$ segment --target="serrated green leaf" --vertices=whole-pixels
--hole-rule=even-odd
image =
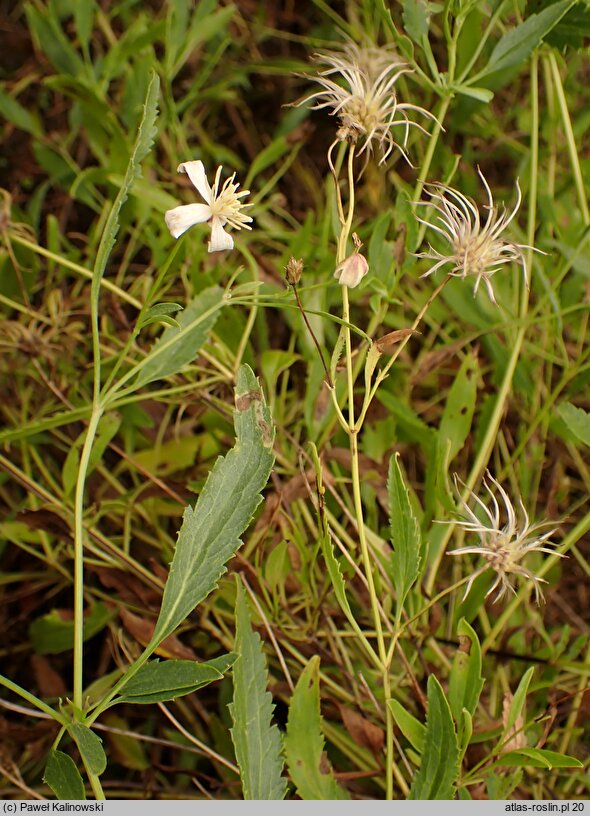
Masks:
[[[573,7],[577,0],[562,0],[553,4],[538,14],[531,15],[521,24],[511,29],[499,40],[491,54],[487,65],[474,79],[481,86],[483,77],[523,64],[568,11]]]
[[[327,767],[323,756],[324,742],[321,726],[319,683],[319,657],[314,656],[310,660],[301,675],[291,698],[286,733],[284,742],[286,759],[290,774],[300,797],[305,800],[341,800],[349,798],[348,793],[338,785],[333,775],[331,768]]]
[[[180,315],[178,319],[179,328],[171,327],[165,330],[159,339],[154,343],[147,356],[138,367],[139,371],[135,385],[139,388],[155,380],[170,376],[180,371],[184,366],[193,361],[198,351],[206,341],[210,332],[218,318],[223,304],[223,290],[216,285],[201,292],[186,308]]]
[[[152,146],[156,132],[155,125],[158,113],[159,77],[153,72],[148,88],[143,109],[143,113],[136,140],[122,185],[109,212],[97,252],[93,273],[92,290],[92,297],[95,302],[94,309],[98,307],[98,295],[100,283],[105,270],[108,259],[114,245],[119,226],[119,215],[121,208],[126,200],[134,180],[141,172],[140,163],[148,153]]]
[[[520,767],[531,767],[544,768],[550,770],[554,768],[583,768],[583,763],[573,757],[545,749],[531,748],[523,748],[508,752],[501,757],[496,764],[501,766]]]
[[[397,597],[396,620],[400,621],[405,600],[409,591],[419,575],[422,556],[422,545],[420,529],[409,498],[409,494],[404,482],[399,461],[399,454],[395,453],[390,459],[388,480],[389,512],[391,539],[393,550],[391,557],[391,569]]]
[[[460,742],[462,734],[463,711],[466,710],[471,717],[474,713],[485,681],[481,675],[482,662],[481,647],[475,631],[466,620],[462,618],[457,625],[457,631],[459,638],[459,647],[456,651],[449,679],[449,691],[448,695],[450,707],[458,727]]]
[[[576,406],[569,402],[561,402],[557,408],[557,412],[567,427],[574,435],[577,439],[586,445],[590,446],[590,414],[583,409]]]
[[[250,616],[241,583],[238,578],[235,614],[236,628],[235,647],[238,657],[233,668],[234,689],[233,702],[229,707],[233,723],[231,732],[245,800],[283,800],[286,792],[286,781],[282,774],[283,765],[281,736],[276,724],[271,724],[274,707],[271,694],[267,691],[268,671],[262,648],[260,636],[252,630]]]
[[[525,673],[521,679],[513,698],[510,708],[506,724],[505,730],[508,734],[521,716],[524,720],[524,712],[527,692],[534,672],[534,667],[530,667]]]
[[[195,507],[188,507],[185,512],[163,597],[161,610],[148,650],[153,652],[216,586],[219,579],[226,570],[225,565],[242,543],[239,537],[247,527],[257,507],[262,500],[261,492],[267,482],[274,460],[273,450],[274,430],[260,384],[249,367],[243,364],[238,371],[234,418],[237,440],[235,445],[224,458],[219,457],[210,473]]]
[[[86,797],[83,780],[74,762],[70,756],[58,750],[50,750],[43,777],[43,781],[51,788],[59,800],[85,800]]]
[[[426,732],[426,727],[418,719],[408,712],[407,708],[402,705],[398,700],[390,699],[388,705],[396,723],[402,733],[418,753],[422,753]]]
[[[80,723],[75,723],[69,726],[68,730],[77,745],[80,752],[84,760],[85,767],[92,773],[99,776],[103,773],[106,768],[107,762],[101,739],[86,726]]]
[[[123,695],[114,702],[148,703],[169,701],[193,692],[206,685],[222,678],[222,673],[207,663],[199,663],[189,660],[167,660],[163,662],[155,660],[143,666],[128,682],[125,686]]]
[[[405,31],[414,42],[421,46],[424,38],[428,35],[430,17],[430,13],[427,0],[404,0],[403,19]]]
[[[459,772],[459,750],[451,710],[440,683],[434,675],[430,675],[428,682],[428,710],[426,722],[426,729],[420,767],[413,781],[409,796],[410,800],[449,800],[454,798],[455,790],[454,784]]]

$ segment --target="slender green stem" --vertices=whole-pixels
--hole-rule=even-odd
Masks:
[[[55,720],[63,726],[66,726],[66,719],[44,702],[28,691],[4,676],[0,674],[0,684],[13,692],[50,717]]]
[[[74,508],[74,665],[73,698],[74,705],[82,711],[83,669],[84,578],[84,529],[83,525],[84,499],[84,490],[89,461],[99,422],[102,415],[102,409],[101,405],[95,405],[91,414],[84,444],[81,454],[76,486]]]
[[[330,373],[326,364],[322,350],[307,316],[299,295],[296,282],[291,284],[296,301],[306,326],[318,353],[318,355],[324,369],[326,376],[326,381],[329,388],[333,390],[334,387]],[[341,417],[342,415],[336,400],[335,405]]]
[[[460,76],[458,80],[459,84],[467,83],[466,82],[472,69],[483,50],[492,31],[504,8],[504,3],[498,2],[494,12],[490,18],[487,26],[479,38],[475,49],[471,57]],[[482,76],[483,72],[479,72],[468,84],[472,84],[478,77]]]
[[[234,366],[234,375],[236,376],[246,350],[256,319],[258,312],[258,305],[255,297],[252,302],[243,332],[236,352]],[[256,260],[244,245],[240,250],[249,264],[253,279],[255,283],[259,283],[259,277],[258,264]]]
[[[128,667],[126,671],[113,687],[97,705],[86,718],[85,724],[89,726],[98,718],[103,711],[107,709],[111,702],[130,680],[148,660],[158,646],[158,643],[150,643],[136,660]]]
[[[379,372],[372,387],[365,395],[363,405],[356,424],[356,431],[360,431],[371,403],[381,383],[387,376],[391,368],[400,355],[403,350],[422,320],[426,312],[432,303],[438,296],[451,277],[447,275],[440,285],[436,288],[423,305],[410,328],[410,332],[399,343],[385,366]]]
[[[348,413],[348,432],[351,458],[351,474],[354,508],[363,567],[368,589],[375,630],[385,700],[386,718],[386,795],[388,800],[393,799],[393,780],[394,772],[399,775],[393,759],[393,718],[387,703],[391,696],[390,679],[390,666],[388,661],[380,610],[364,523],[364,512],[362,500],[360,466],[358,444],[358,430],[355,426],[354,381],[350,320],[349,290],[347,286],[342,286],[343,318],[343,325],[346,365]],[[347,215],[341,230],[338,244],[337,263],[341,263],[345,258],[348,238],[351,230],[355,204],[354,185],[354,144],[349,148],[348,167],[348,180],[349,198]]]
[[[82,759],[84,763],[86,772],[92,789],[96,800],[106,800],[106,797],[102,788],[99,777],[90,770],[87,765],[84,761],[84,757],[82,754]]]
[[[340,264],[346,257],[347,244],[351,229],[354,215],[355,201],[354,166],[355,146],[353,143],[349,148],[348,161],[348,188],[349,194],[348,211],[347,216],[339,237],[336,264]]]
[[[452,96],[448,95],[442,99],[428,144],[425,156],[421,166],[420,171],[413,193],[413,201],[416,202],[420,197],[425,182],[429,172],[439,138],[443,128],[443,123],[451,101]]]
[[[584,183],[579,160],[578,151],[562,82],[555,54],[552,50],[547,56],[556,92],[568,149],[569,156],[578,198],[578,203],[586,225],[590,224],[590,212],[587,201]]]

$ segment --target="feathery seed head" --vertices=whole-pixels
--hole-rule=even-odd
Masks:
[[[350,41],[339,51],[331,51],[315,55],[314,60],[327,66],[312,78],[321,89],[294,104],[300,105],[310,100],[316,100],[313,109],[331,108],[330,114],[338,116],[340,123],[336,141],[364,142],[359,154],[366,150],[369,155],[372,151],[374,142],[378,143],[381,153],[380,165],[386,160],[394,147],[398,148],[407,161],[406,148],[410,125],[425,131],[422,126],[408,118],[406,111],[414,111],[436,121],[436,117],[422,107],[398,100],[394,85],[403,74],[413,72],[390,48],[363,48]],[[401,144],[396,142],[390,128],[401,125],[405,130]],[[342,80],[343,85],[333,79],[334,74]]]
[[[539,251],[532,247],[507,241],[500,237],[517,213],[522,199],[518,181],[516,182],[517,200],[511,213],[504,209],[500,213],[494,202],[491,190],[479,167],[478,172],[487,193],[488,202],[485,206],[488,212],[485,221],[481,219],[477,205],[473,200],[450,186],[439,183],[426,185],[426,192],[432,200],[418,202],[419,205],[431,208],[437,214],[433,223],[417,218],[420,222],[441,235],[450,245],[450,251],[445,254],[434,249],[429,244],[429,251],[416,256],[437,261],[422,277],[429,276],[447,263],[453,264],[450,275],[462,278],[475,277],[474,296],[483,280],[491,301],[496,304],[491,278],[501,265],[518,262],[522,267],[525,282],[528,286],[526,265],[523,250],[528,249]]]
[[[464,520],[453,522],[467,532],[476,534],[479,538],[479,544],[466,546],[450,551],[450,555],[477,554],[482,556],[484,563],[469,579],[464,596],[466,597],[474,581],[481,573],[490,567],[496,574],[496,578],[485,597],[498,589],[494,600],[499,600],[507,591],[516,592],[513,583],[516,576],[533,582],[537,604],[543,599],[540,583],[545,583],[544,579],[538,577],[521,563],[530,552],[540,552],[562,556],[550,548],[556,545],[548,539],[555,533],[555,529],[539,534],[541,529],[551,525],[545,522],[531,524],[522,500],[518,499],[521,516],[520,521],[508,495],[499,482],[487,471],[483,482],[492,503],[488,506],[472,491],[471,497],[481,510],[484,517],[483,522],[469,506],[467,502],[460,498]],[[501,513],[499,504],[489,483],[495,487],[501,498],[504,506],[504,514]],[[461,481],[455,474],[455,484],[459,492]],[[506,523],[502,524],[501,514],[505,516]]]

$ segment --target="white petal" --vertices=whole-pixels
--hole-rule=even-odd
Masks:
[[[206,202],[210,204],[212,201],[212,191],[207,179],[202,161],[199,160],[182,163],[178,166],[178,172],[183,172],[187,174],[191,182],[195,187]]]
[[[209,206],[204,204],[191,204],[179,206],[165,213],[165,222],[173,237],[177,239],[193,225],[207,221],[211,218],[211,211]]]
[[[208,252],[213,252],[226,250],[234,248],[234,242],[232,238],[223,228],[221,220],[217,217],[213,217],[211,221],[211,239],[208,246]]]

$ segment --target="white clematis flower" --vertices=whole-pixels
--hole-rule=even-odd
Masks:
[[[253,219],[240,211],[250,205],[244,204],[239,200],[250,193],[249,189],[238,192],[239,184],[234,182],[235,173],[223,183],[220,191],[219,187],[222,165],[217,168],[213,189],[209,185],[202,162],[199,160],[182,163],[178,166],[178,172],[185,172],[206,203],[198,203],[179,206],[165,213],[166,224],[173,237],[177,239],[193,225],[200,223],[209,222],[211,229],[211,238],[208,245],[208,251],[213,252],[232,249],[234,245],[233,239],[223,228],[228,225],[236,229],[251,229],[249,224]]]

